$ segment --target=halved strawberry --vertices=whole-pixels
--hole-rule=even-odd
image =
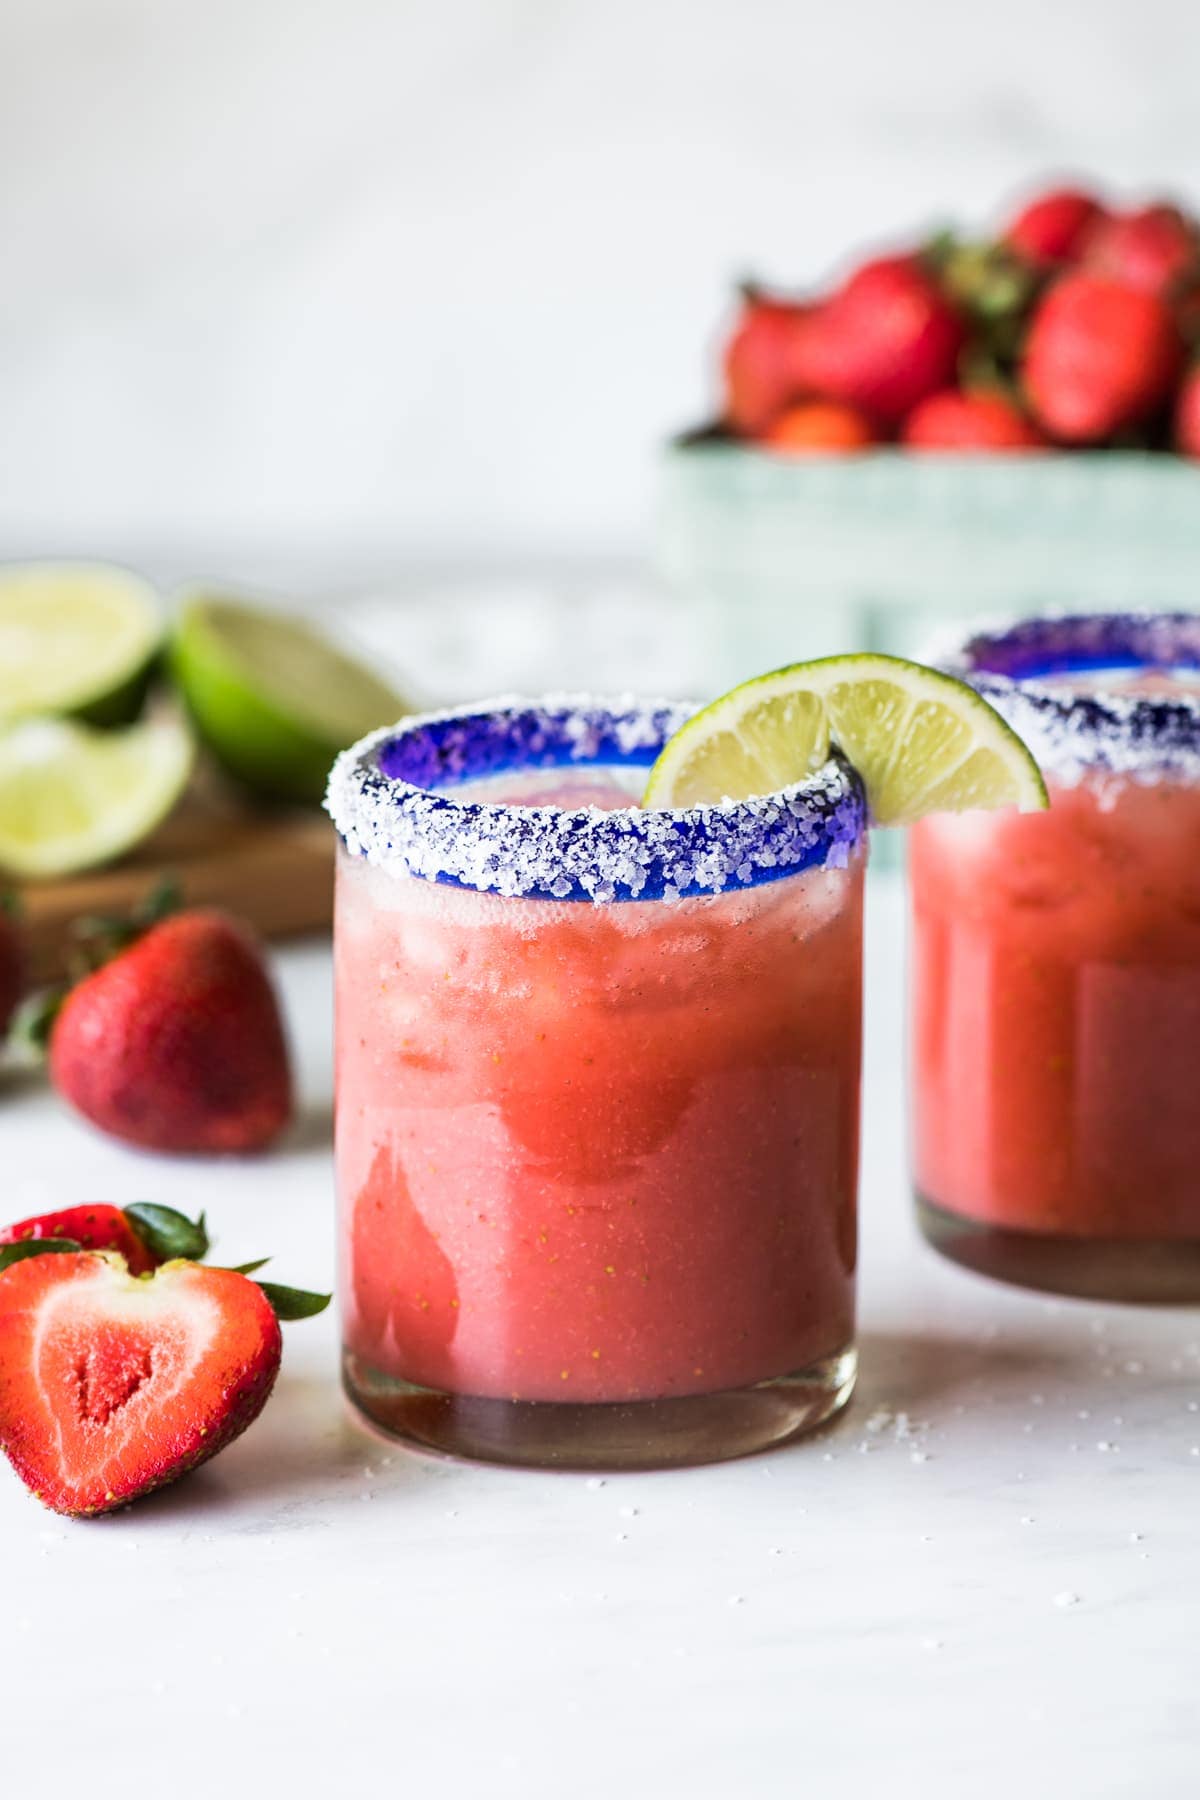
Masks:
[[[201,1259],[209,1247],[204,1218],[194,1222],[172,1209],[152,1204],[134,1204],[123,1210],[108,1204],[74,1206],[26,1219],[0,1228],[0,1271],[14,1258],[4,1256],[5,1247],[50,1241],[70,1249],[115,1251],[123,1256],[131,1274],[140,1275],[171,1259],[182,1257]]]
[[[166,1264],[151,1276],[134,1277],[117,1256],[84,1252],[30,1257],[0,1273],[0,1443],[23,1482],[49,1507],[70,1516],[89,1516],[112,1510],[178,1478],[214,1455],[248,1427],[261,1411],[278,1373],[282,1342],[278,1320],[264,1289],[238,1272],[179,1261]]]

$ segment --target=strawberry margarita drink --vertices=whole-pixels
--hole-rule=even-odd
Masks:
[[[1047,1288],[1130,1299],[1200,1299],[1200,616],[1138,616],[1037,620],[970,641],[951,667],[978,688],[1020,733],[1043,767],[1053,803],[1048,813],[944,816],[923,819],[912,832],[914,1173],[925,1233],[947,1253],[987,1272]]]
[[[336,929],[337,1117],[345,1371],[350,1396],[371,1419],[404,1437],[486,1459],[567,1466],[649,1466],[723,1458],[777,1442],[831,1414],[852,1387],[864,807],[857,779],[839,763],[772,798],[678,811],[640,811],[634,799],[659,748],[688,714],[681,707],[563,701],[406,722],[348,751],[335,768],[328,802],[341,836]]]

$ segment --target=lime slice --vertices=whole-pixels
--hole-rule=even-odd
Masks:
[[[26,879],[43,879],[71,873],[115,859],[150,833],[167,814],[182,792],[192,762],[192,741],[186,726],[176,717],[155,718],[120,730],[96,730],[73,720],[47,717],[22,721],[0,732],[0,871]]]
[[[390,687],[303,621],[220,597],[199,594],[184,605],[173,639],[170,664],[201,736],[227,770],[261,795],[314,802],[322,797],[329,768],[337,754],[376,727],[393,722],[406,711],[404,703]]]
[[[920,664],[880,654],[853,654],[800,663],[743,684],[698,713],[669,740],[652,769],[642,805],[653,808],[681,807],[773,793],[816,770],[836,745],[863,779],[874,824],[903,826],[929,813],[1007,807],[1038,811],[1049,803],[1039,768],[1022,741],[993,708],[966,684]]]
[[[74,714],[100,724],[121,724],[138,715],[149,675],[163,636],[163,620],[153,589],[136,576],[114,567],[81,563],[31,563],[0,568],[0,723],[45,712]]]

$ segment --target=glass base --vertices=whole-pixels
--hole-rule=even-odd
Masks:
[[[1200,1301],[1200,1240],[1102,1240],[1034,1233],[992,1226],[954,1214],[928,1201],[919,1192],[915,1195],[919,1226],[927,1241],[944,1256],[974,1271],[1008,1283],[1072,1297],[1149,1304],[1194,1304]]]
[[[821,1359],[803,1371],[739,1389],[682,1398],[623,1403],[523,1402],[455,1395],[413,1385],[383,1375],[347,1351],[343,1358],[343,1379],[348,1396],[367,1421],[397,1439],[431,1450],[483,1462],[544,1469],[610,1472],[650,1470],[701,1465],[733,1459],[780,1445],[816,1428],[837,1413],[851,1397],[857,1373],[857,1354],[852,1348]]]

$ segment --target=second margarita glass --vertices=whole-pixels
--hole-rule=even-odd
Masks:
[[[914,1130],[915,1176],[924,1231],[945,1253],[985,1272],[1049,1289],[1126,1299],[1200,1300],[1200,616],[1124,615],[1033,620],[970,638],[947,662],[999,710],[1035,753],[1053,800],[1048,813],[923,818],[912,833]]]
[[[336,935],[337,1121],[346,1387],[360,1410],[388,1431],[432,1447],[492,1460],[569,1467],[647,1467],[715,1460],[778,1443],[835,1412],[853,1387],[864,807],[859,781],[840,762],[769,798],[679,811],[643,811],[633,803],[647,767],[688,713],[678,706],[563,699],[408,721],[361,743],[335,766],[328,805],[340,834]]]

